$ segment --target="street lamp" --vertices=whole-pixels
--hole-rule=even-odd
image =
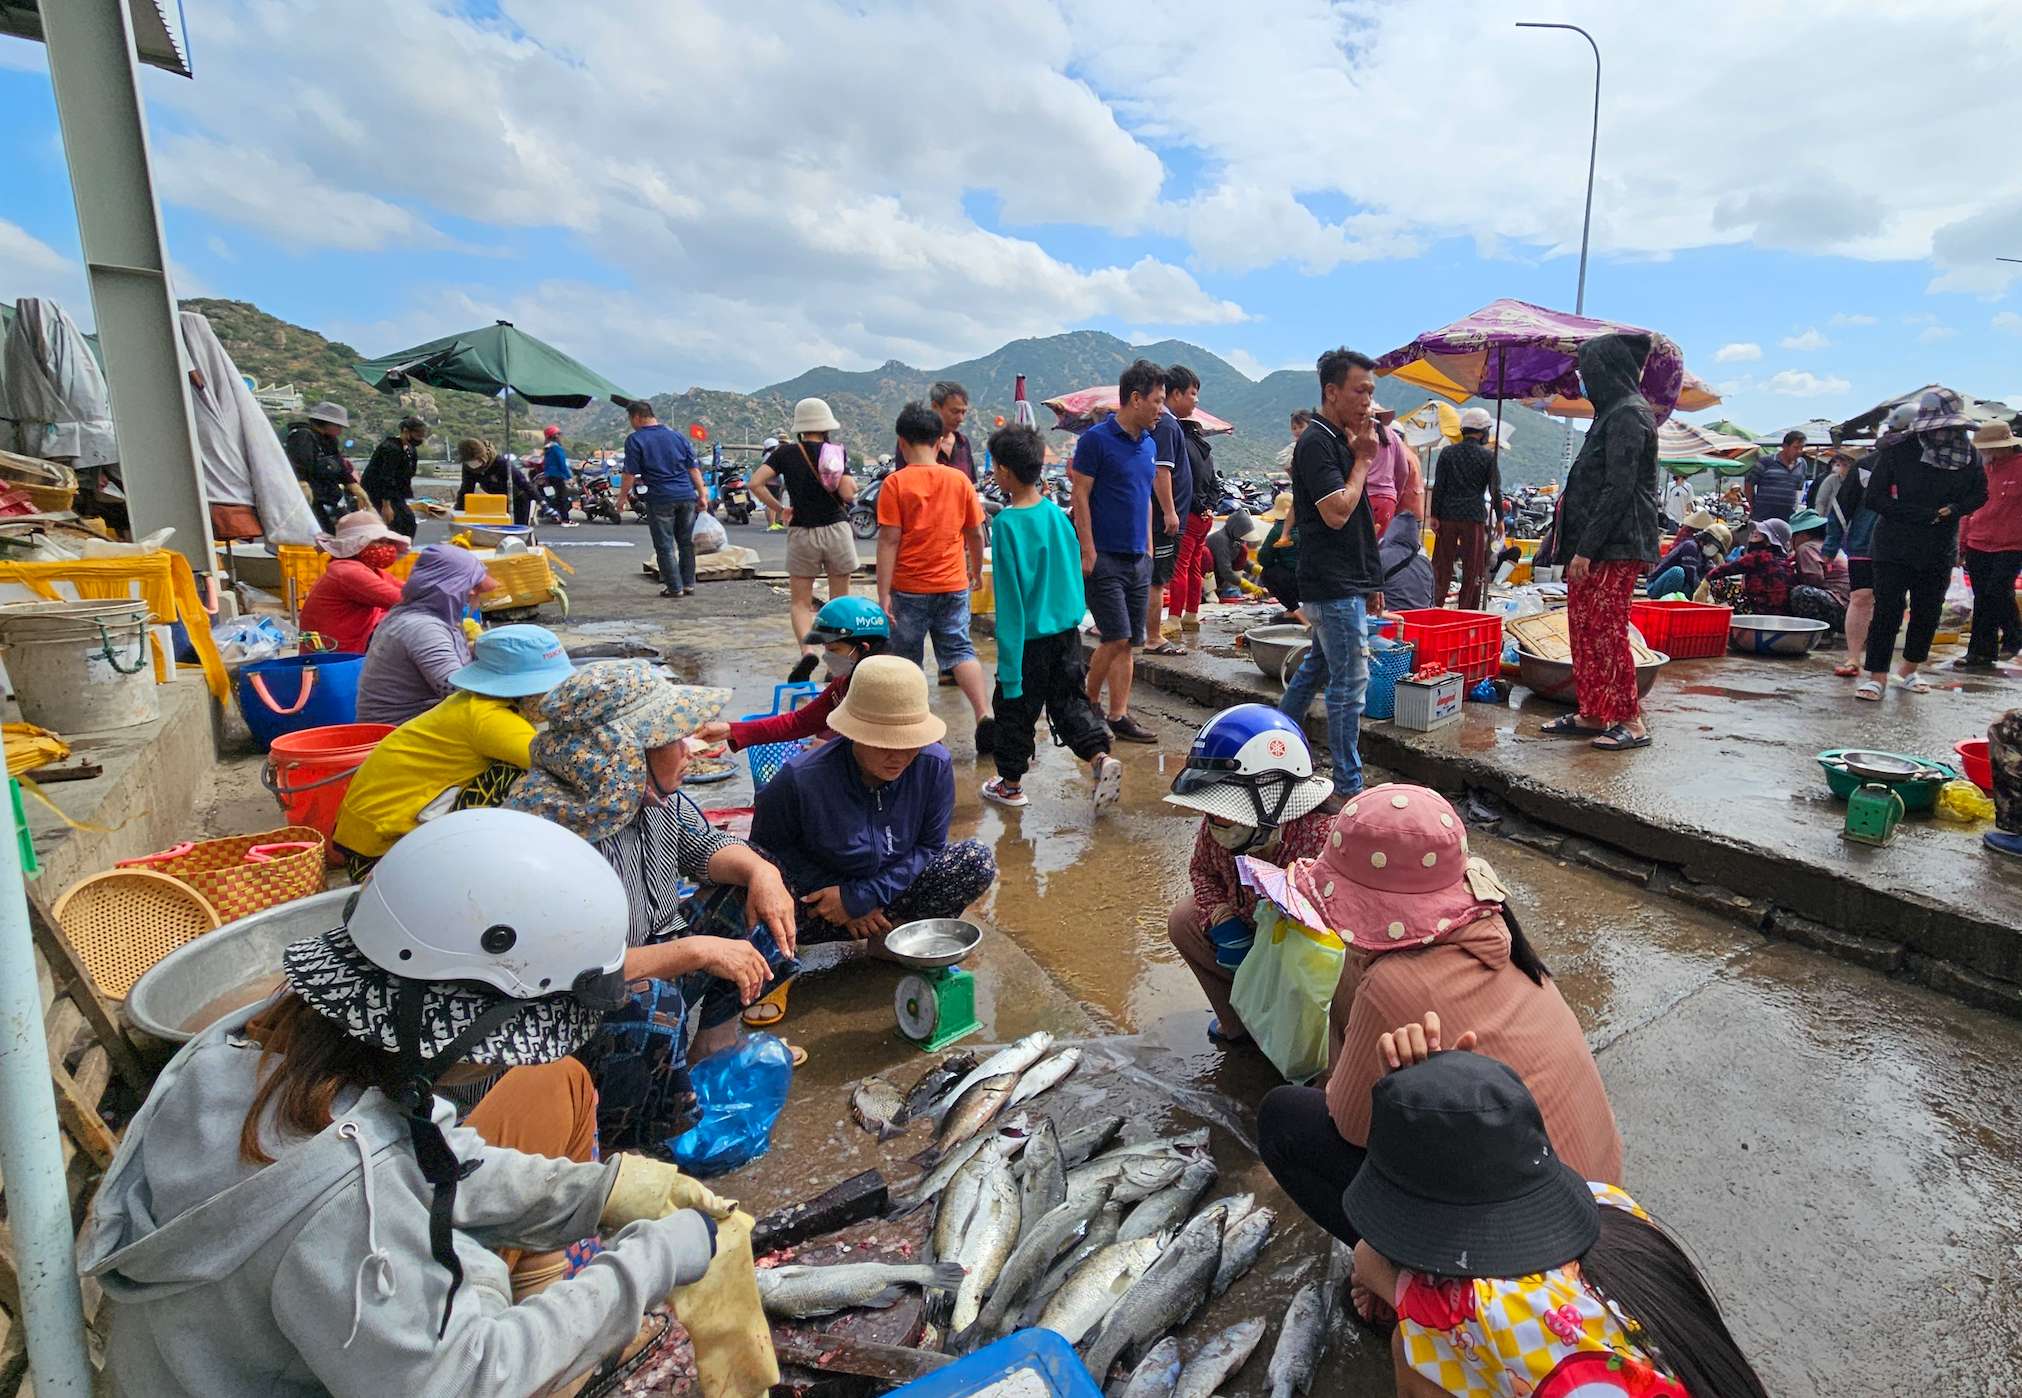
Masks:
[[[1601,60],[1597,43],[1585,29],[1572,24],[1535,22],[1517,22],[1516,27],[1525,28],[1566,30],[1577,33],[1587,41],[1594,54],[1595,72],[1592,137],[1590,143],[1590,157],[1576,299],[1576,314],[1584,314],[1584,286],[1586,274],[1596,158],[1597,154]]]

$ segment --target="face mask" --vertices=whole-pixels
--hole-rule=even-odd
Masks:
[[[825,649],[821,656],[824,667],[831,678],[840,679],[851,675],[857,663],[857,657],[852,653],[839,653]]]
[[[1211,837],[1221,848],[1232,853],[1243,853],[1256,843],[1261,833],[1257,827],[1249,825],[1236,825],[1226,826],[1210,823],[1209,830]]]

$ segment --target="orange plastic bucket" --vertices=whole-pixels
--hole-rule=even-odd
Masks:
[[[379,741],[394,731],[394,725],[354,723],[307,729],[274,737],[262,776],[263,782],[278,800],[290,824],[311,826],[325,835],[331,867],[344,862],[333,838],[338,814],[350,781]]]

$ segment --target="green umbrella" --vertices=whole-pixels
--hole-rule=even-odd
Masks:
[[[510,449],[511,395],[537,405],[580,409],[601,398],[624,405],[632,396],[561,351],[502,320],[491,326],[448,336],[354,365],[359,377],[382,393],[398,394],[413,384],[505,397],[505,448]]]
[[[1663,457],[1659,463],[1664,469],[1679,477],[1687,477],[1710,471],[1721,477],[1745,476],[1753,467],[1753,461],[1702,455]]]

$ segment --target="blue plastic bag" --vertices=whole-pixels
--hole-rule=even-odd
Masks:
[[[1225,969],[1232,970],[1241,965],[1255,939],[1252,925],[1240,918],[1232,917],[1208,929],[1208,935],[1217,964]]]
[[[704,1178],[729,1171],[763,1155],[771,1146],[771,1130],[788,1096],[792,1074],[791,1054],[785,1042],[775,1035],[757,1033],[691,1067],[690,1076],[699,1111],[697,1125],[666,1143],[675,1163],[689,1174]]]

